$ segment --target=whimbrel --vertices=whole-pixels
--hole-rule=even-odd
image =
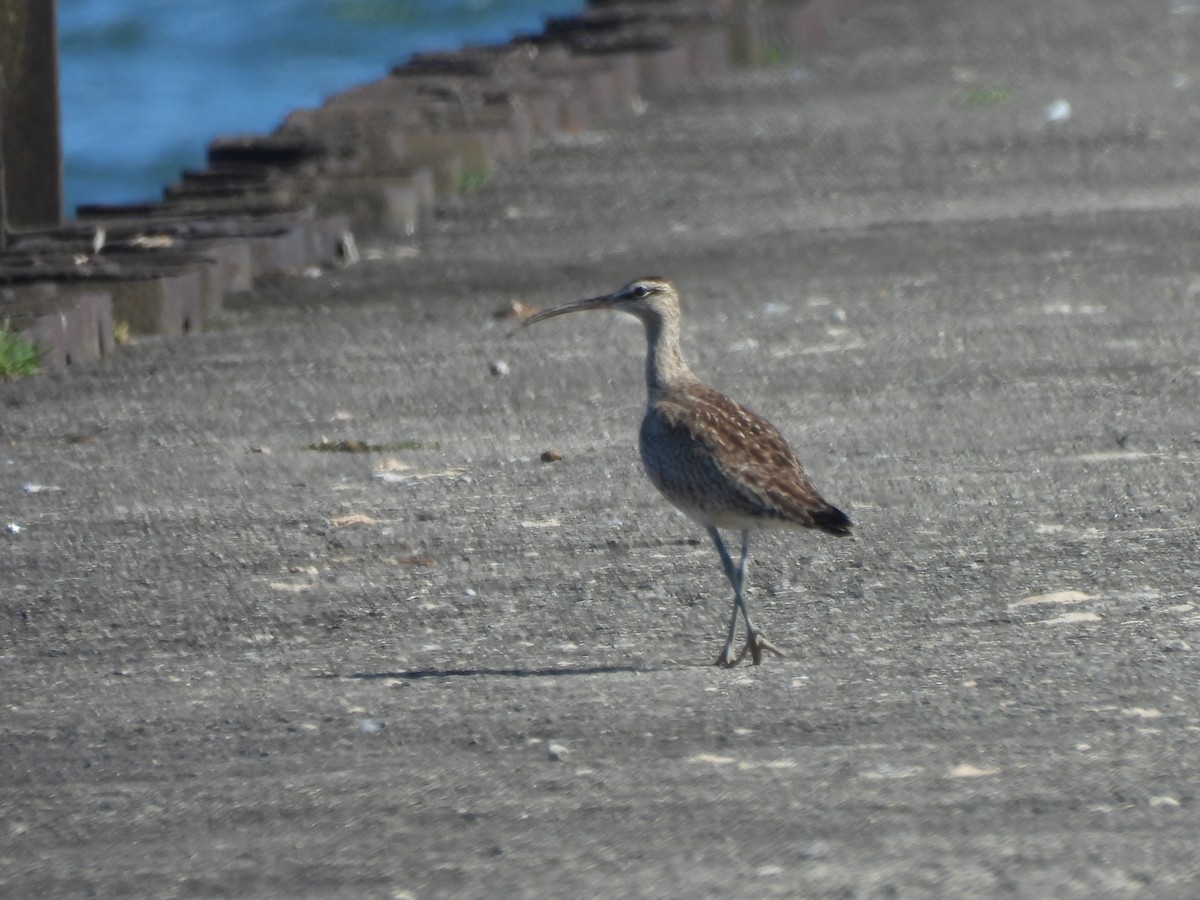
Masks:
[[[768,529],[818,529],[841,537],[851,533],[852,522],[844,513],[823,499],[806,474],[796,453],[774,425],[701,382],[684,363],[680,345],[680,302],[674,285],[666,278],[648,277],[633,281],[611,294],[573,302],[532,315],[521,323],[521,328],[552,317],[584,310],[611,309],[634,315],[644,324],[648,347],[646,359],[647,405],[639,436],[641,458],[648,478],[667,500],[709,532],[735,596],[727,639],[715,664],[735,667],[748,653],[756,666],[765,651],[784,656],[752,623],[745,596],[745,580],[751,532]],[[718,529],[741,531],[741,560],[735,565]],[[740,611],[746,625],[746,641],[738,655],[732,656]]]

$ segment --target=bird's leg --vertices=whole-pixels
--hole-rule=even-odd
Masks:
[[[745,578],[749,552],[749,530],[742,532],[742,553],[739,563],[736,567],[716,528],[711,526],[707,529],[720,556],[725,573],[735,593],[734,602],[727,638],[723,649],[716,662],[720,667],[734,667],[749,653],[754,665],[761,665],[762,651],[767,651],[781,657],[783,653],[775,647],[755,628],[750,618],[744,595]],[[739,611],[745,620],[747,632],[746,643],[735,659],[732,654],[737,628]]]
[[[750,530],[743,530],[741,556],[736,572],[734,618],[735,624],[738,610],[740,609],[746,624],[746,642],[738,656],[730,665],[737,665],[749,652],[753,665],[760,665],[763,651],[765,650],[781,658],[785,655],[766,639],[764,635],[755,628],[749,616],[747,604],[744,597],[744,587],[749,554]],[[732,627],[729,640],[732,641]],[[727,651],[731,648],[727,645]]]
[[[740,657],[736,660],[731,660],[732,650],[737,627],[739,609],[743,608],[740,599],[740,592],[738,573],[717,529],[710,525],[707,530],[719,554],[724,572],[735,592],[735,599],[726,642],[722,651],[715,664],[722,667],[730,667],[738,664]]]

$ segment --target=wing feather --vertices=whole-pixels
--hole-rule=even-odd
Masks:
[[[665,427],[676,433],[675,442],[682,446],[691,446],[695,454],[705,456],[724,485],[711,485],[730,502],[742,507],[738,512],[749,516],[776,520],[781,524],[820,528],[834,534],[850,534],[851,521],[842,513],[823,499],[807,475],[795,451],[775,426],[765,419],[704,384],[699,381],[673,385],[669,396],[657,399],[654,409]]]

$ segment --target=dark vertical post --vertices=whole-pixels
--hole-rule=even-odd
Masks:
[[[0,254],[7,250],[7,225],[6,192],[5,188],[7,175],[4,160],[4,153],[3,149],[4,141],[3,112],[3,68],[0,64]]]
[[[56,0],[0,0],[0,185],[0,211],[4,231],[52,227],[61,224],[63,199],[56,13]]]

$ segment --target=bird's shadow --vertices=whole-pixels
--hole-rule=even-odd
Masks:
[[[377,680],[417,681],[427,679],[483,677],[515,678],[513,679],[616,674],[647,673],[656,669],[629,665],[597,665],[591,666],[524,668],[520,667],[508,668],[440,668],[377,672],[358,672],[346,674],[334,672],[322,673],[311,676],[320,679]]]

